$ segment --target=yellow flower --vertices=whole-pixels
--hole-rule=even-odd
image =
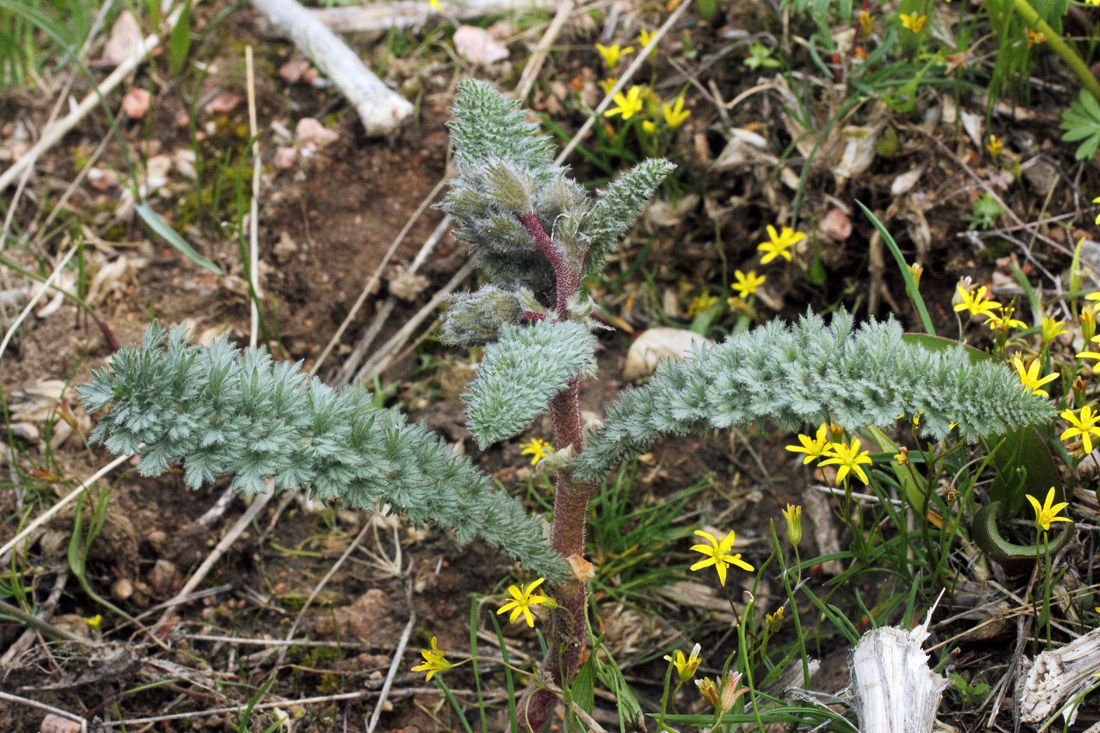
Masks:
[[[907,447],[903,446],[899,448],[899,453],[895,454],[894,457],[895,462],[900,466],[904,466],[909,464],[908,452],[909,452]]]
[[[454,666],[443,657],[447,652],[438,650],[436,636],[431,637],[431,650],[422,649],[421,653],[425,661],[418,665],[412,668],[412,671],[420,671],[427,672],[426,681],[430,681],[435,674],[446,670]]]
[[[767,225],[769,241],[758,244],[757,250],[765,253],[760,264],[767,264],[778,257],[782,257],[789,262],[793,259],[788,249],[797,243],[807,238],[805,233],[795,231],[789,227],[783,226],[778,234],[773,226]]]
[[[920,279],[924,270],[923,266],[918,263],[906,265],[910,272],[916,286],[919,287]]]
[[[786,509],[780,511],[786,521],[788,540],[793,547],[799,545],[802,535],[801,518],[802,506],[788,503]]]
[[[598,86],[603,90],[605,95],[610,93],[611,91],[618,82],[618,79],[614,77],[607,77],[604,81],[598,82]]]
[[[627,96],[620,92],[615,95],[613,100],[617,106],[607,110],[604,114],[608,117],[616,115],[621,115],[623,120],[627,120],[642,110],[643,104],[640,96],[643,89],[635,84],[629,91]]]
[[[1040,363],[1038,359],[1033,359],[1026,369],[1021,358],[1018,355],[1013,357],[1013,365],[1017,371],[1021,381],[1021,385],[1028,389],[1034,394],[1041,396],[1045,398],[1049,398],[1048,392],[1040,388],[1045,384],[1058,378],[1058,374],[1054,373],[1041,378],[1039,378]]]
[[[624,56],[634,51],[633,47],[620,48],[620,44],[614,44],[610,46],[605,46],[597,43],[596,47],[608,69],[614,68],[622,56]]]
[[[694,681],[697,687],[703,697],[712,707],[717,708],[719,701],[719,695],[718,686],[715,681],[708,677],[704,677]]]
[[[1015,310],[1013,307],[1001,307],[999,315],[989,315],[986,323],[992,330],[1004,332],[1011,328],[1026,328],[1027,324],[1017,319],[1011,318]]]
[[[513,600],[506,602],[497,612],[498,615],[510,611],[509,622],[513,624],[522,614],[529,625],[532,629],[535,623],[529,607],[536,605],[544,605],[548,608],[556,608],[557,604],[550,598],[540,593],[532,595],[536,588],[544,582],[544,578],[540,578],[525,587],[512,585],[507,589]]]
[[[649,120],[644,120],[642,123],[642,128],[647,134],[652,135],[656,133],[657,127],[655,123]]]
[[[926,21],[926,16],[921,15],[901,13],[899,16],[902,26],[914,33],[919,33],[923,28]]]
[[[758,276],[754,269],[745,274],[739,269],[734,272],[735,282],[730,286],[742,298],[746,298],[756,292],[760,285],[765,282],[765,276]]]
[[[1094,309],[1090,306],[1085,306],[1081,311],[1079,318],[1083,339],[1087,342],[1091,342],[1095,336],[1096,330],[1096,314]]]
[[[996,159],[1003,150],[1004,144],[1004,139],[991,134],[988,142],[986,146],[987,151],[988,151],[993,159]]]
[[[552,445],[548,442],[537,438],[535,438],[527,442],[521,444],[521,455],[532,455],[531,466],[536,465],[550,454],[554,449]]]
[[[819,465],[836,465],[840,467],[837,472],[836,483],[841,483],[849,471],[853,471],[865,485],[869,483],[868,478],[860,464],[872,465],[872,460],[869,456],[869,451],[859,452],[860,444],[859,439],[852,438],[851,445],[843,442],[834,442],[829,444],[829,448],[832,452],[829,457],[821,461]]]
[[[685,682],[693,677],[701,661],[700,654],[701,648],[699,644],[695,644],[686,660],[682,651],[677,650],[674,658],[667,655],[662,657],[673,665],[677,672],[681,682]]]
[[[707,556],[707,559],[698,561],[689,568],[693,572],[713,565],[716,569],[721,585],[725,586],[727,566],[734,565],[750,572],[754,571],[754,567],[741,560],[741,554],[730,554],[734,544],[734,534],[733,530],[720,541],[711,534],[701,530],[696,530],[694,534],[705,538],[712,544],[709,546],[702,544],[693,545],[690,549]]]
[[[967,311],[973,316],[984,316],[988,318],[993,318],[995,309],[1000,308],[1002,303],[987,298],[987,286],[981,286],[976,291],[963,288],[960,284],[957,288],[958,297],[961,296],[961,301],[953,307],[955,312]]]
[[[441,13],[442,11],[440,0],[429,0],[430,5],[433,10],[437,12]]]
[[[1085,0],[1087,4],[1089,4],[1095,6],[1100,6],[1100,0]]]
[[[693,316],[709,308],[718,302],[718,298],[710,294],[704,293],[694,297],[688,307],[688,315]]]
[[[1058,336],[1064,333],[1065,322],[1061,321],[1056,321],[1052,318],[1045,316],[1042,319],[1041,337],[1043,345],[1052,341]]]
[[[873,23],[871,15],[866,10],[861,10],[858,17],[859,34],[861,39],[866,39],[870,37],[873,29]]]
[[[1073,426],[1066,429],[1060,436],[1060,440],[1081,436],[1086,454],[1093,451],[1092,436],[1100,437],[1100,427],[1097,427],[1097,423],[1100,419],[1100,414],[1095,413],[1090,406],[1086,405],[1080,409],[1080,416],[1075,415],[1072,409],[1065,410],[1059,415]]]
[[[1095,220],[1094,224],[1100,225],[1100,213],[1098,213]],[[1100,195],[1092,200],[1092,203],[1100,203]],[[1089,0],[1090,3],[1096,5],[1100,5],[1100,0],[1095,1],[1097,2],[1092,2],[1092,0]]]
[[[1045,42],[1047,38],[1045,34],[1034,30],[1030,28],[1026,28],[1027,48],[1031,49],[1034,45],[1039,45]]]
[[[781,607],[771,614],[766,614],[765,619],[765,625],[768,631],[773,634],[777,632],[780,628],[784,617],[784,607]]]
[[[90,617],[84,617],[83,620],[92,630],[98,631],[100,628],[102,620],[102,617],[99,613],[94,616]]]
[[[1044,502],[1041,506],[1037,499],[1028,493],[1026,497],[1032,505],[1036,515],[1035,521],[1037,529],[1044,531],[1048,531],[1052,522],[1070,522],[1071,520],[1065,517],[1060,517],[1056,515],[1069,505],[1068,502],[1053,503],[1055,496],[1055,489],[1052,485],[1047,494]]]
[[[803,465],[809,464],[813,459],[827,456],[829,441],[829,427],[828,423],[822,423],[818,429],[814,438],[801,434],[797,435],[802,447],[791,445],[787,445],[786,450],[793,452],[807,453],[803,461]]]
[[[640,29],[637,40],[640,46],[644,47],[649,45],[650,42],[656,33],[644,29]]]
[[[690,116],[691,112],[683,110],[684,98],[681,94],[676,100],[673,106],[662,104],[663,117],[670,128],[675,129],[679,127]]]

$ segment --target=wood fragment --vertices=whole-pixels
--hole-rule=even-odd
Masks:
[[[1100,627],[1058,649],[1042,652],[1033,661],[1025,659],[1016,687],[1017,708],[1022,722],[1033,723],[1044,721],[1057,713],[1063,705],[1090,688],[1095,681],[1093,676],[1100,668]],[[1079,706],[1071,706],[1063,712],[1067,725],[1073,726]]]
[[[366,6],[313,9],[309,11],[312,16],[331,30],[338,33],[368,32],[419,26],[427,22],[434,12],[429,2],[417,0],[400,0],[390,3],[380,3]],[[488,15],[528,12],[534,9],[547,9],[551,3],[534,0],[468,0],[460,5],[445,3],[446,17],[463,20]]]
[[[932,730],[943,691],[949,684],[949,679],[933,672],[928,664],[929,656],[920,648],[929,635],[928,626],[932,615],[930,610],[924,623],[909,631],[895,627],[884,627],[871,630],[864,635],[853,651],[850,663],[856,710],[862,733],[928,733]]]
[[[309,57],[317,67],[344,95],[357,111],[368,135],[379,136],[390,132],[412,114],[413,106],[406,99],[385,85],[342,40],[294,0],[252,0],[252,4],[270,20],[272,24],[288,35],[299,49]]]

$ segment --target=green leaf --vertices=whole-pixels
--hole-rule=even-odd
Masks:
[[[594,707],[594,688],[596,676],[595,665],[595,655],[590,655],[575,677],[569,691],[573,702],[587,713],[592,714]]]
[[[1039,559],[1046,553],[1053,554],[1064,548],[1075,534],[1075,525],[1071,522],[1064,523],[1061,534],[1048,540],[1044,545],[1018,545],[1010,542],[1001,535],[997,523],[997,516],[1000,509],[1000,502],[994,501],[981,509],[975,516],[971,525],[972,537],[976,544],[994,560],[1012,571],[1020,570]]]
[[[191,44],[191,0],[184,0],[180,14],[176,24],[172,29],[169,39],[169,68],[172,76],[177,76],[183,71],[188,55]]]
[[[189,243],[185,240],[156,212],[150,207],[148,203],[144,201],[136,206],[136,211],[143,221],[155,232],[192,261],[218,275],[223,275],[222,270],[213,262],[197,253]]]
[[[935,336],[935,331],[922,297],[910,270],[898,246],[889,232],[878,218],[860,201],[855,202],[869,219],[883,238],[898,265],[901,274],[906,284],[906,292],[913,303],[920,317],[926,333]]]
[[[498,441],[516,434],[547,409],[547,403],[567,387],[570,379],[593,367],[595,337],[580,323],[541,321],[531,326],[501,325],[501,339],[488,347],[468,392],[463,395],[469,428],[482,449]]]

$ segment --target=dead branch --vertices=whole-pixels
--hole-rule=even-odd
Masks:
[[[413,107],[406,99],[389,88],[371,72],[355,53],[337,36],[294,0],[252,0],[252,4],[277,27],[291,38],[297,47],[310,57],[319,70],[340,90],[357,111],[368,135],[383,135],[393,130],[412,113]]]

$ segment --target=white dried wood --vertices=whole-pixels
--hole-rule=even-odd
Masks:
[[[271,23],[292,39],[295,44],[340,91],[356,109],[368,135],[377,136],[390,132],[412,113],[414,107],[406,99],[385,85],[340,38],[294,0],[252,0],[252,4],[269,19]]]
[[[418,26],[423,25],[435,12],[428,1],[412,0],[400,0],[392,3],[383,3],[359,7],[324,8],[309,11],[313,16],[331,30],[338,33],[366,32]],[[554,4],[543,0],[468,0],[460,3],[445,2],[445,12],[448,18],[467,19],[487,15],[529,11],[533,9],[547,9]]]
[[[872,630],[864,635],[853,651],[850,663],[855,703],[861,733],[931,733],[943,691],[949,684],[948,679],[933,672],[928,663],[928,655],[920,648],[929,635],[927,630],[931,615],[931,610],[924,623],[909,631],[895,627],[885,627]]]
[[[1021,721],[1028,723],[1044,721],[1054,715],[1068,700],[1084,691],[1095,682],[1094,675],[1100,672],[1100,627],[1060,648],[1039,654],[1033,661],[1025,660],[1016,690],[1017,704]],[[1071,726],[1075,722],[1077,707],[1066,711],[1066,722]]]

